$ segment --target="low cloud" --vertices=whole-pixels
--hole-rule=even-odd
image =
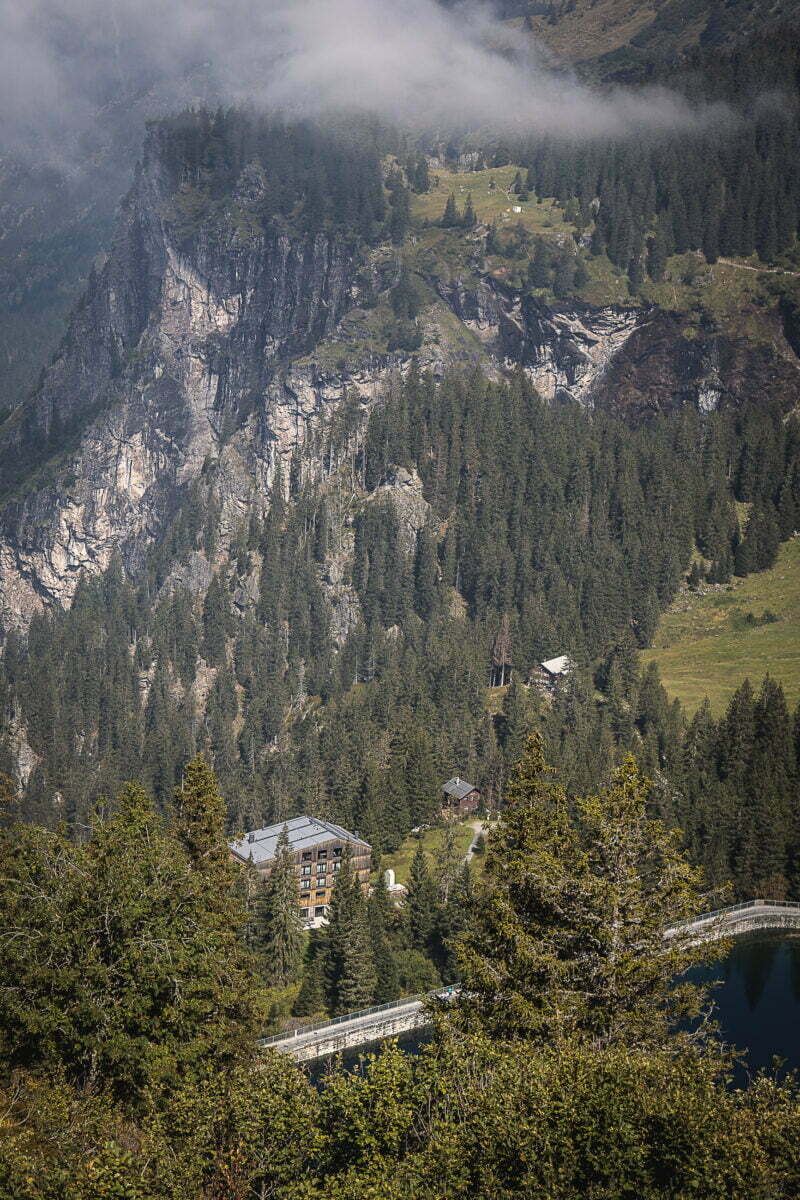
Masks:
[[[520,29],[500,25],[487,7],[467,4],[448,10],[429,0],[304,0],[280,7],[274,15],[277,44],[283,47],[263,91],[268,100],[301,112],[315,113],[338,108],[370,112],[425,128],[489,128],[500,131],[587,137],[617,135],[643,130],[661,130],[706,122],[716,114],[694,110],[676,95],[664,90],[598,92],[585,86],[568,72],[555,69]]]
[[[620,90],[599,94],[551,65],[519,29],[501,25],[486,6],[473,4],[448,9],[430,0],[75,0],[0,0],[0,99],[4,148],[36,154],[66,151],[92,130],[106,111],[131,97],[148,97],[151,106],[174,107],[193,99],[247,100],[309,116],[345,111],[366,112],[439,132],[473,127],[501,132],[593,137],[662,130],[707,122],[720,114],[695,110],[671,92]]]

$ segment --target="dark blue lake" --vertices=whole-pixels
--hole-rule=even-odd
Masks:
[[[786,1061],[787,1068],[800,1068],[800,937],[781,935],[760,935],[735,940],[729,956],[717,965],[710,976],[723,981],[715,993],[718,1023],[725,1041],[745,1052],[747,1066],[754,1069],[770,1066],[775,1055]]]

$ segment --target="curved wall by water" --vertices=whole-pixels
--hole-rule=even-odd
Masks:
[[[721,983],[714,993],[721,1036],[745,1054],[743,1068],[736,1074],[743,1082],[746,1071],[769,1067],[776,1056],[784,1061],[788,1069],[800,1069],[800,936],[771,933],[737,937],[727,958],[704,973],[710,979],[720,979]],[[398,1040],[401,1047],[409,1053],[416,1053],[431,1037],[431,1030],[424,1028],[410,1031]],[[346,1051],[341,1060],[346,1069],[356,1068],[360,1058],[379,1048],[380,1042]],[[333,1059],[322,1059],[307,1066],[311,1077],[317,1079],[333,1065]]]

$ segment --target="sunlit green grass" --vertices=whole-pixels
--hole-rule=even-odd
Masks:
[[[551,198],[538,203],[532,192],[529,200],[521,201],[514,193],[506,194],[519,170],[525,182],[526,169],[513,165],[467,173],[456,173],[438,168],[431,168],[431,189],[428,193],[412,196],[411,206],[412,218],[415,222],[428,223],[441,220],[448,196],[452,193],[455,197],[459,212],[463,211],[468,195],[471,195],[474,211],[479,221],[510,227],[520,223],[533,232],[548,234],[571,233],[573,227],[564,221],[563,212]],[[520,207],[521,213],[512,212],[514,206]]]
[[[397,883],[407,884],[411,865],[419,840],[417,835],[409,835],[395,854],[383,857],[381,861],[381,870],[394,869]],[[431,865],[435,865],[440,859],[446,833],[445,828],[433,828],[423,832],[421,838],[424,851],[430,856]],[[464,859],[473,840],[474,830],[465,821],[453,825],[456,849],[459,859]]]
[[[794,539],[782,546],[774,569],[732,581],[731,586],[702,595],[681,595],[659,624],[654,647],[643,655],[645,661],[656,661],[667,691],[680,699],[691,713],[707,695],[715,714],[721,714],[737,686],[748,676],[755,685],[767,672],[783,685],[790,705],[800,701],[800,539]],[[757,621],[768,611],[776,614],[778,621],[749,627],[746,618],[750,612]]]

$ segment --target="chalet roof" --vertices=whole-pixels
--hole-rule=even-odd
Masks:
[[[292,852],[320,846],[337,838],[359,847],[371,849],[367,842],[334,823],[303,815],[273,825],[249,832],[241,839],[229,842],[230,849],[236,856],[245,861],[250,860],[257,866],[275,859],[278,841],[285,824]]]
[[[452,778],[444,785],[442,790],[448,795],[455,799],[459,800],[476,790],[473,784],[463,780],[457,776]]]
[[[567,655],[562,655],[553,659],[542,662],[540,666],[551,675],[560,675],[567,674],[571,668],[571,661]]]

